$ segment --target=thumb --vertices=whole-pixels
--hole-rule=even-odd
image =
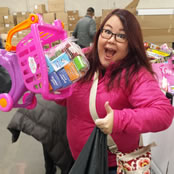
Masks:
[[[110,106],[108,101],[106,101],[105,104],[105,109],[107,113],[107,114],[111,112],[112,112],[112,110],[111,106]]]

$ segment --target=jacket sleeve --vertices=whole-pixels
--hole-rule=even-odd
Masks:
[[[78,23],[77,23],[73,32],[72,35],[73,36],[76,38],[77,38],[77,35]]]
[[[145,70],[139,72],[138,77],[130,82],[129,87],[129,88],[125,90],[129,101],[132,106],[132,108],[126,108],[122,110],[114,110],[114,122],[113,133],[116,132],[128,132],[133,134],[142,133],[152,132],[156,132],[164,130],[168,128],[171,124],[173,119],[174,111],[174,110],[169,100],[164,94],[159,87],[158,83],[155,79],[150,73]]]
[[[62,131],[64,131],[66,126],[66,108],[62,106],[58,105],[54,102],[44,100],[39,96],[37,96],[37,99],[38,103],[36,108],[32,110],[30,110],[23,108],[18,109],[16,113],[13,116],[7,128],[12,134],[13,138],[13,142],[17,140],[17,138],[18,138],[16,133],[21,131],[26,134],[34,137],[34,138],[42,143],[49,143],[53,140],[50,139],[52,138],[51,133],[56,132],[59,134],[60,125],[59,128],[57,124],[61,123],[62,127]]]
[[[89,35],[91,36],[92,39],[95,35],[96,33],[96,24],[94,20],[92,18],[90,21],[89,31]]]
[[[18,141],[17,140],[21,131],[26,134],[31,136],[40,142],[48,153],[51,158],[55,163],[55,164],[59,166],[61,170],[68,173],[74,161],[70,151],[68,141],[66,135],[66,123],[67,115],[66,108],[62,106],[56,104],[56,102],[43,100],[42,97],[38,96],[37,97],[38,104],[36,108],[32,110],[28,110],[24,108],[21,108],[17,110],[17,111],[12,118],[12,119],[8,125],[7,129],[8,128],[12,134],[12,142]]]

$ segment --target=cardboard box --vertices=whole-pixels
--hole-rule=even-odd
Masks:
[[[28,18],[27,16],[23,15],[21,16],[17,16],[16,21],[17,19],[17,24],[21,23],[22,22]]]
[[[168,42],[174,42],[174,28],[170,29],[143,29],[142,31],[144,39],[144,41],[150,42],[155,43],[153,42],[158,42],[162,43],[163,41],[163,43]]]
[[[46,7],[45,4],[39,4],[34,6],[34,11],[32,12],[37,13],[42,13],[40,14],[45,13],[48,11],[46,11]]]
[[[32,13],[30,12],[21,12],[22,16],[30,17],[28,16]]]
[[[166,43],[169,43],[169,45],[172,45],[172,42],[174,42],[174,15],[138,15],[136,17],[140,24],[142,31],[144,39],[144,41],[145,41],[157,44],[157,43],[161,43],[159,45]]]
[[[13,16],[22,16],[22,12],[13,12]]]
[[[137,11],[136,13],[136,8],[139,2],[139,0],[134,0],[126,6],[125,9],[129,11],[135,15],[136,15]]]
[[[9,16],[4,16],[4,24],[15,24],[14,16],[12,15],[7,15]]]
[[[65,11],[65,5],[64,0],[48,0],[48,12],[63,11]]]
[[[68,23],[68,31],[73,31],[75,28],[76,24]]]
[[[0,27],[4,27],[4,23],[0,23]]]
[[[7,7],[0,7],[0,14],[1,16],[5,16],[9,15],[9,8]]]
[[[4,24],[4,17],[2,16],[0,16],[0,24]]]
[[[5,27],[4,26],[0,26],[0,34],[6,33]]]
[[[97,31],[99,29],[101,22],[101,17],[95,17],[96,27]]]
[[[68,10],[67,12],[68,16],[79,16],[79,11],[77,10]]]
[[[69,23],[68,22],[68,17],[67,13],[63,11],[58,11],[60,12],[56,12],[56,19],[59,19],[65,24]]]
[[[143,15],[139,16],[140,15],[136,16],[136,17],[140,24],[142,29],[163,29],[174,28],[174,15]]]
[[[101,23],[105,18],[113,9],[102,9],[102,10]]]
[[[43,16],[44,22],[51,24],[53,23],[56,18],[54,17],[56,17],[55,14],[56,13],[44,13]]]
[[[72,16],[68,16],[68,23],[74,24],[78,24],[77,23],[79,19],[79,16],[78,15],[74,15]]]
[[[6,24],[4,25],[5,31],[5,33],[9,33],[7,32],[15,26],[16,25],[12,24]]]
[[[126,9],[134,8],[137,7],[137,6],[139,2],[139,0],[134,0],[128,4],[125,8]]]

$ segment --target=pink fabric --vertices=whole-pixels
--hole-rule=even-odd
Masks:
[[[121,87],[118,89],[115,88],[108,93],[105,86],[109,76],[108,75],[109,72],[106,72],[105,76],[99,80],[97,92],[96,106],[98,114],[101,118],[105,117],[106,113],[104,106],[105,101],[109,101],[110,105],[114,110],[114,125],[113,129],[112,136],[121,152],[129,152],[133,150],[138,147],[139,137],[141,133],[161,131],[168,128],[172,122],[173,118],[173,108],[169,101],[166,97],[161,91],[157,82],[149,72],[145,69],[141,69],[137,76],[131,79],[128,87],[125,87],[125,83],[123,79],[121,82]],[[66,105],[68,113],[67,126],[67,135],[69,142],[70,148],[74,159],[78,159],[77,158],[80,152],[85,144],[93,129],[95,125],[90,115],[89,110],[89,98],[90,88],[92,84],[92,81],[82,85],[77,82],[74,86],[74,90],[72,95],[67,100],[61,101],[57,101],[57,103]],[[115,166],[116,164],[115,156],[109,152],[109,166]]]
[[[88,53],[90,51],[90,47],[84,47],[86,48],[82,48],[83,53]]]

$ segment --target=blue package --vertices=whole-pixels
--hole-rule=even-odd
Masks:
[[[62,54],[58,56],[58,57],[51,61],[52,66],[56,72],[67,64],[71,61],[69,57],[66,53],[62,53]]]
[[[54,69],[49,58],[49,56],[48,58],[46,54],[45,56],[48,69],[48,74],[52,73],[54,70]]]
[[[57,74],[59,77],[62,83],[63,87],[66,87],[72,84],[72,82],[66,72],[64,68],[63,68],[57,72]]]
[[[56,73],[55,71],[53,72],[48,75],[49,81],[54,91],[63,87],[63,84],[62,84],[60,79]]]

